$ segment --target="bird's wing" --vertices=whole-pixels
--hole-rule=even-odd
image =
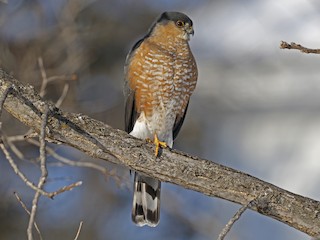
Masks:
[[[173,141],[176,138],[181,128],[185,118],[189,103],[189,100],[188,102],[183,113],[179,115],[176,116],[176,118],[173,129]]]
[[[125,130],[128,134],[129,133],[133,130],[134,125],[139,115],[136,109],[135,98],[135,90],[130,88],[130,86],[128,76],[128,69],[131,59],[134,55],[136,51],[136,49],[140,46],[144,39],[144,38],[140,40],[133,46],[133,47],[128,54],[126,59],[124,71],[125,78],[124,85],[125,106]]]

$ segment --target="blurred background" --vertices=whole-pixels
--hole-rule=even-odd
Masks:
[[[38,60],[41,56],[48,77],[78,75],[72,81],[66,77],[48,84],[44,98],[56,102],[62,94],[65,84],[69,84],[69,90],[61,108],[67,111],[85,114],[102,121],[116,128],[124,129],[123,68],[126,54],[134,43],[144,35],[156,17],[164,11],[180,11],[186,13],[194,22],[195,34],[190,43],[199,67],[199,78],[197,88],[192,97],[185,123],[175,144],[175,148],[237,169],[298,194],[319,200],[320,170],[320,55],[304,54],[294,50],[279,50],[280,40],[296,42],[311,48],[320,48],[320,2],[316,0],[276,0],[262,1],[244,0],[240,1],[178,0],[139,1],[120,0],[41,1],[1,0],[0,5],[0,67],[11,73],[22,82],[31,84],[40,89],[42,78]],[[109,170],[110,174],[105,175],[94,169],[65,166],[50,155],[48,160],[49,180],[45,189],[51,191],[79,180],[83,181],[83,186],[59,195],[53,200],[41,198],[36,220],[45,239],[74,239],[80,221],[85,221],[79,239],[174,239],[193,240],[216,239],[221,230],[240,206],[220,199],[213,198],[169,184],[163,184],[162,192],[161,221],[157,228],[138,228],[131,223],[132,180],[128,169],[92,159],[72,148],[50,145],[59,155],[78,161],[93,161]],[[0,239],[26,239],[26,230],[29,218],[12,193],[16,191],[30,209],[33,193],[14,173],[7,161],[1,153],[0,166]],[[310,239],[310,237],[274,220],[249,210],[242,217],[229,234],[226,239],[266,240],[271,239]],[[38,148],[23,141],[16,144],[25,157],[15,159],[20,168],[33,182],[37,182],[40,172],[37,166]],[[8,135],[24,134],[28,129],[5,113],[2,117],[4,131]]]

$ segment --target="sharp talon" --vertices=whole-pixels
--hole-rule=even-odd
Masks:
[[[155,152],[155,157],[159,156],[158,155],[159,149],[159,145],[156,145]]]
[[[166,142],[161,142],[158,138],[157,134],[155,134],[154,137],[154,143],[156,148],[155,149],[155,156],[157,157],[159,152],[159,148],[162,147],[162,148],[166,148],[167,146]]]

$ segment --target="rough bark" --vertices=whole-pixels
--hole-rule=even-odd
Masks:
[[[320,235],[320,202],[290,192],[258,179],[247,174],[219,164],[174,150],[164,149],[160,157],[155,159],[153,145],[134,138],[122,131],[116,129],[82,114],[67,113],[57,108],[51,103],[43,101],[31,85],[25,86],[15,79],[0,69],[0,97],[9,88],[9,93],[3,107],[13,116],[26,125],[39,132],[41,124],[41,115],[44,111],[45,105],[49,104],[50,112],[47,127],[47,137],[53,140],[78,149],[95,158],[105,160],[124,165],[135,171],[139,171],[162,181],[173,183],[188,189],[194,190],[210,196],[217,197],[243,205],[254,199],[251,209],[280,221],[312,236]]]

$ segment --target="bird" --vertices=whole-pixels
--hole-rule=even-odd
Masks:
[[[125,131],[136,138],[152,141],[155,145],[155,157],[158,157],[160,148],[173,147],[173,142],[180,130],[186,115],[190,98],[196,86],[198,76],[198,72],[196,62],[189,45],[190,35],[194,36],[193,22],[188,16],[180,12],[164,12],[154,22],[147,33],[141,40],[137,41],[129,52],[126,58],[124,70],[125,120]],[[145,226],[156,227],[160,219],[160,203],[161,181],[135,171],[134,182],[134,189],[132,211],[132,221],[138,226]]]

